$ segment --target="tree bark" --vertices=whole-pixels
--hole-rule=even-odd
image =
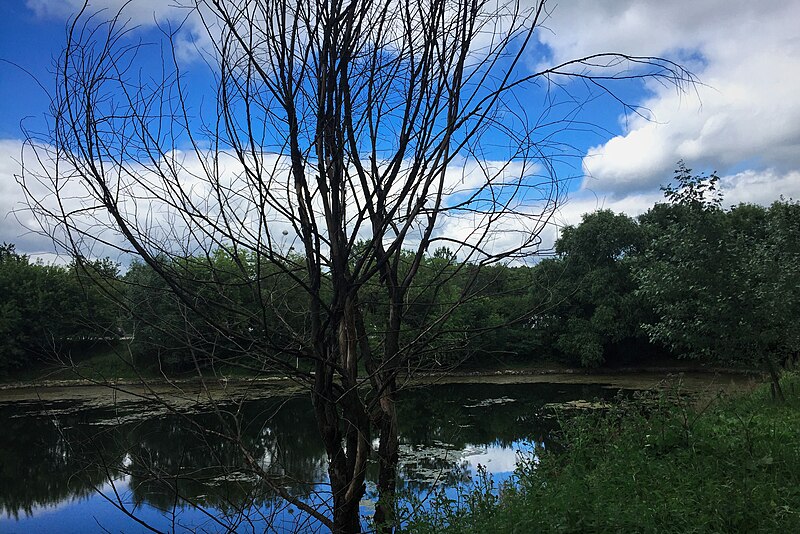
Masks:
[[[400,334],[403,310],[403,291],[397,287],[397,267],[387,272],[388,276],[390,307],[387,323],[387,330],[385,338],[384,369],[378,404],[380,416],[378,423],[380,437],[378,455],[379,459],[378,496],[374,518],[377,531],[383,534],[391,534],[396,529],[396,487],[397,467],[399,459],[399,441],[396,408],[395,404],[397,392],[396,378],[400,353]]]
[[[333,532],[337,534],[347,534],[360,532],[359,505],[365,491],[363,466],[359,468],[357,460],[347,456],[358,457],[358,450],[346,451],[342,445],[341,419],[336,404],[331,400],[336,395],[332,387],[325,392],[324,386],[314,392],[314,405],[319,428],[327,453],[329,462],[328,471],[332,499],[333,523]]]
[[[771,378],[771,389],[773,400],[776,400],[781,403],[785,403],[785,397],[780,382],[780,374],[774,361],[770,356],[765,356],[765,362]]]
[[[374,519],[377,531],[383,534],[392,534],[396,526],[396,489],[397,467],[399,459],[399,438],[397,428],[397,417],[395,405],[396,387],[394,378],[391,378],[391,383],[387,385],[387,390],[381,398],[380,405],[382,415],[379,425],[380,438],[378,454],[379,458],[378,489],[379,499],[376,505]]]

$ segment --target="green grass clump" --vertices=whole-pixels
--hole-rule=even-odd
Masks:
[[[609,410],[577,417],[564,423],[561,451],[537,450],[536,457],[520,462],[515,477],[501,488],[499,499],[485,483],[473,490],[467,501],[471,506],[454,508],[450,502],[437,502],[410,526],[412,532],[517,533],[542,532],[800,532],[800,375],[787,375],[782,382],[788,401],[784,404],[774,403],[765,387],[744,396],[722,400],[701,409],[685,401],[652,396],[615,403]]]

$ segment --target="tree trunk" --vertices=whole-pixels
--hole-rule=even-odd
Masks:
[[[399,457],[399,443],[397,427],[397,416],[395,406],[395,382],[393,377],[380,401],[382,414],[380,425],[380,438],[378,454],[379,458],[378,489],[379,499],[375,509],[374,520],[377,532],[384,534],[392,534],[396,526],[396,484],[397,468]]]
[[[776,366],[774,361],[770,356],[766,356],[765,360],[771,379],[771,391],[773,400],[776,400],[781,403],[785,403],[785,399],[780,382],[780,374]]]
[[[363,482],[357,491],[351,491],[354,475],[347,457],[347,453],[342,445],[341,419],[336,402],[332,400],[336,398],[333,385],[333,374],[329,365],[320,360],[316,366],[314,389],[312,397],[318,428],[328,456],[328,471],[333,504],[333,533],[338,534],[348,534],[360,532],[359,504],[364,491]],[[356,454],[355,450],[350,453]]]
[[[316,403],[327,403],[326,408],[317,407],[318,423],[328,454],[329,463],[328,470],[330,485],[332,496],[333,530],[334,534],[346,534],[357,533],[361,531],[359,510],[361,500],[365,491],[365,486],[363,482],[364,472],[363,468],[353,470],[353,460],[348,458],[348,454],[357,455],[357,451],[347,451],[341,446],[342,435],[339,429],[339,420],[334,423],[330,417],[319,419],[320,412],[332,413],[328,410],[335,410],[335,406],[327,401],[316,400]]]
[[[333,493],[333,534],[353,534],[361,532],[360,513],[360,502],[363,491],[359,496],[347,497],[347,488],[350,482],[337,483],[334,488],[333,477],[331,479],[331,489]]]
[[[389,292],[391,305],[387,325],[387,333],[385,339],[385,374],[379,399],[380,417],[378,424],[380,432],[379,451],[378,502],[375,509],[374,521],[378,532],[382,534],[391,534],[396,529],[396,480],[399,455],[399,444],[396,408],[395,404],[397,391],[396,378],[399,353],[399,340],[403,303],[403,293],[397,289],[396,283],[397,275],[396,271],[391,273],[393,290]]]
[[[329,460],[328,470],[333,504],[333,532],[337,534],[357,533],[361,531],[360,504],[366,489],[364,482],[370,449],[370,420],[358,392],[358,366],[356,316],[355,301],[347,297],[340,308],[330,314],[339,317],[332,330],[337,334],[317,343],[318,354],[322,355],[316,366],[313,398],[317,421]],[[339,385],[334,381],[334,370],[338,368]]]

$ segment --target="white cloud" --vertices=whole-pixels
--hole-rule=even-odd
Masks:
[[[15,244],[18,251],[38,257],[50,256],[53,250],[52,239],[37,232],[40,228],[38,223],[31,213],[27,211],[22,192],[16,178],[20,174],[23,149],[23,141],[15,139],[0,139],[0,242],[11,243]]]
[[[551,48],[555,61],[600,50],[641,55],[665,55],[690,64],[704,85],[697,88],[698,102],[693,94],[677,94],[673,88],[649,84],[650,94],[641,104],[653,112],[653,122],[635,116],[623,127],[624,133],[590,149],[583,162],[588,176],[582,186],[602,194],[625,195],[635,191],[651,191],[669,179],[678,160],[683,159],[694,169],[713,169],[732,174],[741,170],[766,180],[789,176],[800,167],[800,85],[800,39],[797,33],[797,22],[800,18],[800,3],[775,0],[760,2],[721,0],[684,0],[669,2],[658,0],[622,0],[614,2],[597,2],[587,0],[559,3],[548,23],[554,33],[545,33],[539,38]],[[743,193],[748,188],[741,184],[736,191]]]
[[[261,191],[274,195],[260,208],[258,185],[244,174],[242,163],[231,153],[202,153],[174,151],[149,164],[128,163],[123,173],[113,164],[106,164],[105,171],[107,183],[118,199],[117,207],[132,231],[157,250],[161,246],[194,248],[229,239],[225,235],[236,234],[244,241],[254,243],[268,232],[280,250],[287,252],[289,246],[301,247],[297,234],[283,209],[294,204],[289,193],[292,189],[287,159],[268,153],[248,166],[262,165],[262,178],[269,181]],[[124,262],[126,256],[119,253],[129,247],[89,184],[64,160],[57,170],[48,146],[32,147],[17,140],[0,140],[0,177],[1,209],[8,214],[0,231],[0,240],[17,243],[18,251],[42,257],[54,247],[47,234],[62,236],[64,231],[56,224],[65,215],[85,256],[92,257],[111,257]],[[476,245],[490,254],[510,250],[525,244],[541,231],[552,204],[548,204],[551,184],[536,174],[542,170],[537,165],[514,162],[485,161],[480,166],[472,159],[458,161],[444,172],[445,211],[440,214],[434,236]],[[491,183],[496,202],[511,198],[508,190],[535,184],[508,207],[511,213],[502,213],[502,206],[494,204],[490,212],[479,213],[488,207],[487,185]],[[427,218],[423,213],[414,222],[404,241],[404,247],[416,247]],[[350,193],[350,211],[363,204],[364,194],[356,180]],[[20,155],[25,152],[27,199],[16,179],[22,172]],[[363,224],[357,229],[351,220],[348,231],[358,231],[358,239],[371,238],[371,225]],[[326,234],[320,195],[317,191],[314,202],[322,235]],[[399,214],[417,203],[421,191],[414,191],[401,204]],[[398,191],[413,176],[405,165],[394,188]],[[480,204],[460,205],[475,193],[484,199]],[[452,241],[436,242],[435,247],[446,245],[455,251],[457,247]],[[27,202],[39,203],[36,210],[29,210]],[[462,258],[469,254],[468,247],[458,251]],[[176,203],[188,206],[188,210],[175,208]],[[58,188],[59,198],[52,192]]]
[[[764,171],[749,170],[732,175],[721,177],[719,185],[723,195],[723,202],[725,206],[736,205],[742,203],[752,203],[767,205],[777,200],[782,196],[787,199],[800,200],[800,170],[794,170],[782,173],[771,168]]]
[[[766,23],[797,9],[786,7],[792,3],[779,0],[767,0],[759,2],[744,0],[674,0],[667,2],[659,0],[572,0],[568,2],[554,3],[550,8],[552,15],[545,24],[552,31],[540,33],[540,41],[552,48],[555,61],[601,52],[615,52],[637,55],[674,54],[680,51],[687,53],[698,47],[712,48],[720,44],[722,40],[737,41],[739,29],[749,28],[752,33],[757,31]],[[788,28],[794,26],[794,18],[780,22]]]
[[[87,7],[84,15],[97,15],[95,22],[113,19],[119,16],[119,21],[125,23],[128,28],[135,27],[145,29],[157,27],[164,31],[177,31],[174,37],[176,58],[184,64],[199,59],[201,55],[214,49],[209,33],[191,2],[164,0],[92,0]],[[66,20],[77,15],[84,7],[84,0],[27,0],[26,4],[38,17],[62,19]]]

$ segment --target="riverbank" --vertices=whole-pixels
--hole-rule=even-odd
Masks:
[[[653,390],[672,386],[679,381],[682,389],[694,393],[719,390],[734,391],[749,391],[765,379],[760,371],[748,369],[678,365],[664,365],[629,367],[572,368],[553,364],[545,366],[532,366],[503,369],[455,370],[447,372],[417,374],[410,380],[411,384],[425,385],[435,383],[486,383],[501,384],[524,383],[551,383],[598,384],[617,389]]]
[[[173,379],[157,377],[98,379],[80,378],[46,378],[12,381],[0,384],[0,402],[79,400],[93,400],[95,404],[154,399],[165,396],[187,402],[199,398],[233,398],[247,396],[253,398],[296,394],[305,391],[302,385],[288,378],[275,376],[259,377],[232,377],[211,375],[203,378],[192,376]],[[682,392],[707,398],[722,392],[750,391],[762,380],[758,374],[741,370],[656,367],[587,370],[562,367],[531,367],[524,368],[458,371],[422,374],[407,378],[403,383],[404,388],[448,383],[523,384],[549,383],[554,384],[596,384],[610,389],[657,390],[674,387],[678,382]]]
[[[100,405],[122,400],[129,401],[167,396],[188,399],[201,397],[228,398],[247,396],[257,398],[279,395],[291,395],[305,391],[303,386],[286,377],[272,376],[251,377],[225,373],[200,377],[193,373],[173,378],[153,374],[136,377],[131,375],[107,378],[85,369],[63,367],[54,371],[44,372],[37,377],[0,382],[0,402],[76,400],[94,399]],[[556,384],[597,384],[611,389],[658,390],[674,386],[678,381],[683,392],[708,398],[722,391],[728,392],[751,391],[762,379],[761,374],[754,370],[689,366],[680,364],[633,367],[585,369],[568,367],[552,363],[505,368],[465,369],[414,374],[401,381],[404,387],[454,383],[521,384],[547,383]]]
[[[613,532],[800,532],[800,376],[791,373],[783,378],[786,404],[774,403],[766,386],[698,407],[657,396],[614,404],[606,411],[590,413],[567,422],[562,435],[563,452],[541,449],[521,461],[514,478],[498,492],[485,479],[459,503],[444,500],[412,524],[410,530],[420,533]]]

